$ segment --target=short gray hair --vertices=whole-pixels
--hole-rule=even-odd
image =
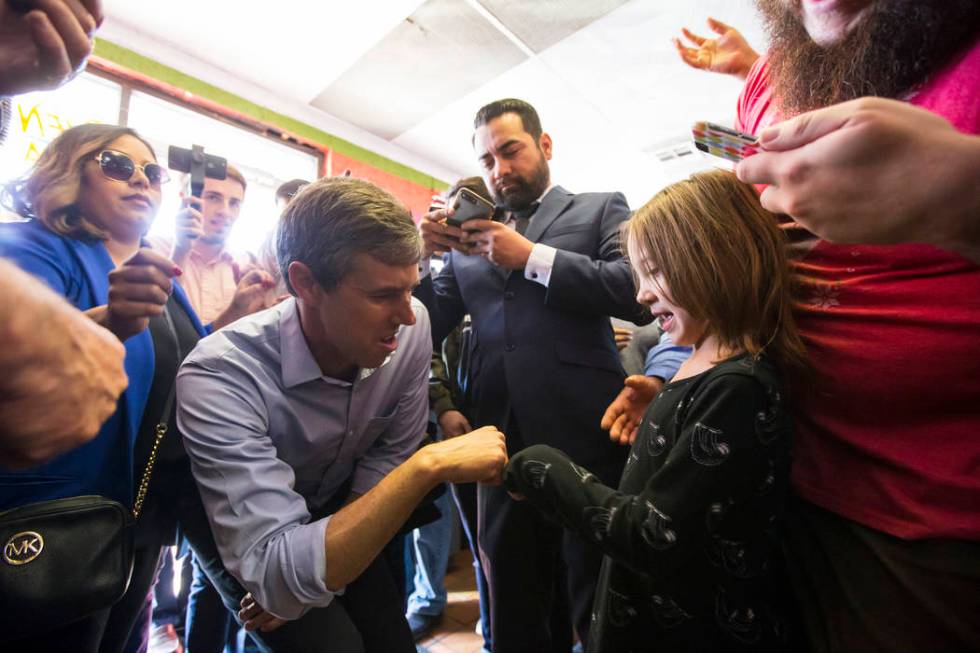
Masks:
[[[422,250],[420,237],[409,211],[388,192],[369,182],[352,178],[328,177],[319,180],[303,188],[284,211],[277,229],[277,255],[279,267],[290,293],[296,294],[288,279],[288,267],[295,260],[308,266],[318,283],[327,291],[335,289],[350,270],[357,255],[365,252],[387,265],[400,266],[415,264],[420,260]]]

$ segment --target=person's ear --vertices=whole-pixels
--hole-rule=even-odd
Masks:
[[[546,160],[551,160],[552,156],[552,148],[553,144],[550,135],[546,133],[542,133],[541,137],[539,139],[539,147],[545,156]]]
[[[289,283],[298,298],[306,303],[315,302],[319,295],[324,291],[315,277],[309,267],[303,263],[298,261],[293,261],[288,266],[287,271]]]

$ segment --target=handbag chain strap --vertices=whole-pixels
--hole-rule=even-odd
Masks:
[[[147,493],[161,442],[168,430],[171,411],[175,397],[176,379],[183,357],[179,339],[174,323],[170,314],[169,306],[165,306],[163,313],[164,320],[173,338],[176,349],[176,357],[175,376],[162,412],[161,417],[155,428],[155,437],[138,489],[133,508],[133,515],[135,519],[139,519]]]

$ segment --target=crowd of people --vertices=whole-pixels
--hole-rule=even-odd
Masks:
[[[0,225],[0,547],[0,638],[5,650],[145,652],[151,631],[199,653],[239,646],[246,651],[410,652],[445,606],[434,589],[444,571],[450,498],[455,498],[475,560],[485,650],[495,653],[697,651],[977,651],[980,646],[980,22],[975,0],[758,0],[772,43],[760,56],[736,29],[710,18],[711,38],[685,30],[676,51],[687,66],[744,79],[734,127],[757,136],[761,150],[730,169],[702,172],[660,190],[632,213],[621,192],[572,193],[551,177],[552,140],[533,106],[519,98],[493,101],[475,113],[471,145],[482,176],[458,180],[419,222],[384,188],[348,176],[286,182],[279,191],[275,234],[252,256],[236,259],[225,246],[246,195],[246,178],[230,163],[225,179],[207,179],[199,198],[157,161],[153,147],[134,130],[109,124],[72,126],[51,142],[28,174],[5,187],[2,200],[23,219]],[[103,13],[99,0],[0,1],[0,97],[57,87],[83,68]],[[37,524],[93,495],[126,508],[125,578],[118,595],[84,608],[56,600],[91,579]],[[146,240],[168,181],[178,182],[183,199],[172,238]],[[50,568],[70,571],[44,585],[49,612],[14,621],[10,607]],[[452,220],[461,188],[487,199],[495,209],[486,219]],[[54,525],[62,534],[104,528],[76,513]],[[185,561],[182,600],[171,592],[175,545]],[[630,352],[628,322],[649,351]],[[418,568],[405,574],[406,550]]]

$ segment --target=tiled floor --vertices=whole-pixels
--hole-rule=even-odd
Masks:
[[[441,623],[431,635],[421,641],[418,646],[419,653],[480,653],[482,649],[482,637],[476,634],[474,629],[479,618],[479,604],[475,584],[472,557],[468,549],[464,548],[452,556],[445,582],[448,594],[448,603]]]

